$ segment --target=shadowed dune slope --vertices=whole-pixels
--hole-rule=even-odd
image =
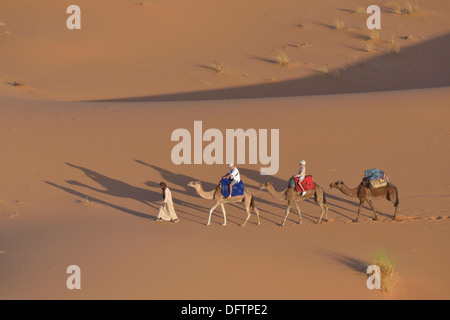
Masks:
[[[310,77],[292,80],[231,88],[148,96],[132,97],[127,97],[116,99],[96,100],[101,102],[186,101],[260,98],[320,95],[346,93],[373,92],[450,86],[450,58],[448,54],[450,50],[450,33],[442,36],[405,49],[398,54],[391,52],[354,65],[343,70],[333,70],[327,75],[320,74]],[[339,79],[335,76],[337,71],[339,72]]]

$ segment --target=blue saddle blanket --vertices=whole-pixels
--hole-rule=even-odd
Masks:
[[[365,178],[369,180],[380,179],[384,179],[386,176],[385,172],[381,170],[377,169],[369,169],[364,172]]]
[[[241,181],[233,185],[232,190],[232,196],[239,196],[244,195],[244,185],[242,181],[241,179]],[[225,197],[228,197],[230,193],[230,185],[231,181],[228,179],[222,179],[221,184],[222,191],[222,195]]]

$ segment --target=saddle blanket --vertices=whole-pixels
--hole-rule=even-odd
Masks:
[[[244,195],[244,185],[242,181],[242,180],[234,185],[233,184],[232,191],[232,197],[235,196],[240,196]],[[221,184],[222,194],[224,197],[228,197],[230,193],[230,185],[231,181],[228,179],[222,179]]]
[[[369,180],[370,186],[373,188],[377,188],[387,186],[388,182],[386,179],[382,179],[378,178],[379,179],[375,179]]]
[[[302,187],[307,191],[315,188],[315,185],[313,179],[311,175],[306,175],[304,179],[301,183]],[[288,185],[290,187],[295,187],[296,191],[298,192],[302,192],[301,188],[298,186],[298,182],[299,178],[294,176],[295,177],[292,177]]]

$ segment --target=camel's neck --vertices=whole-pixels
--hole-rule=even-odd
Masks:
[[[267,188],[268,191],[270,195],[279,200],[283,200],[285,199],[285,195],[286,189],[280,192],[280,191],[275,190],[275,188],[270,184]]]
[[[339,186],[339,190],[346,195],[352,197],[357,197],[357,190],[358,188],[351,189],[346,186],[346,185],[342,183],[343,184]]]
[[[215,189],[214,189],[210,191],[204,191],[201,185],[195,188],[195,189],[197,193],[201,198],[208,199],[214,199],[214,195],[216,191]]]

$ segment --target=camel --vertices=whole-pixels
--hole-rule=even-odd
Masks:
[[[193,187],[201,198],[207,199],[211,199],[216,201],[215,205],[210,209],[209,213],[209,217],[206,225],[210,225],[211,217],[213,211],[220,205],[222,209],[224,220],[223,226],[226,226],[227,223],[226,218],[226,212],[223,204],[230,203],[236,203],[241,202],[244,204],[247,214],[246,220],[241,226],[241,228],[245,226],[250,217],[250,208],[255,212],[258,220],[258,225],[260,225],[260,219],[259,212],[254,203],[254,198],[252,194],[245,189],[243,196],[232,196],[231,198],[223,197],[221,187],[220,181],[216,188],[210,191],[204,191],[200,181],[192,181],[188,183],[188,187]]]
[[[301,211],[297,203],[298,202],[309,198],[314,196],[314,201],[319,204],[322,212],[320,217],[317,223],[320,223],[325,212],[325,219],[329,220],[327,217],[328,211],[328,207],[323,188],[316,183],[314,189],[307,190],[305,196],[301,196],[294,188],[288,188],[283,191],[276,191],[271,182],[267,182],[264,184],[260,185],[259,189],[262,190],[266,189],[272,197],[278,200],[287,200],[288,204],[285,216],[283,222],[279,225],[283,227],[290,212],[291,204],[295,204],[299,216],[299,220],[298,224],[302,223]]]
[[[352,189],[348,188],[342,181],[337,181],[330,184],[330,188],[337,188],[343,193],[351,197],[358,197],[360,201],[357,217],[353,222],[358,222],[363,205],[366,200],[374,213],[374,221],[378,220],[375,208],[372,202],[374,200],[385,198],[393,203],[395,210],[393,220],[396,220],[396,216],[399,204],[398,190],[397,190],[396,186],[390,183],[389,182],[387,186],[375,188],[367,188],[363,181],[356,188]]]

